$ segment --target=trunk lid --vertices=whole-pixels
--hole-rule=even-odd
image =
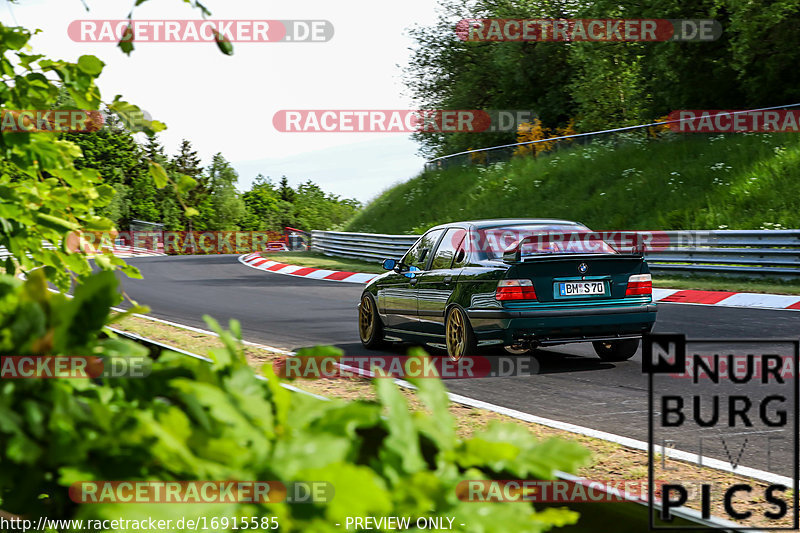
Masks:
[[[519,262],[512,263],[505,275],[505,279],[528,279],[532,281],[539,302],[560,302],[617,299],[625,298],[628,281],[631,275],[650,273],[642,255],[606,254],[589,253],[591,254],[548,254],[528,256]]]

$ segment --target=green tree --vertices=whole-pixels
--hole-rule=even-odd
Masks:
[[[631,0],[597,0],[596,2],[579,4],[577,16],[585,18],[621,18],[716,19],[723,27],[722,38],[713,42],[651,42],[573,43],[569,66],[576,72],[571,88],[577,98],[584,131],[647,122],[677,109],[717,109],[742,108],[761,105],[745,98],[731,53],[731,43],[738,38],[731,30],[728,13],[739,8],[728,0],[649,0],[642,2]]]
[[[334,229],[338,228],[351,218],[361,206],[356,200],[341,200],[338,195],[327,194],[316,184],[309,180],[296,187],[294,204],[298,229],[308,230],[317,229]]]
[[[177,173],[187,175],[195,179],[201,178],[203,169],[200,163],[200,159],[196,151],[192,150],[192,146],[190,141],[183,139],[176,155],[169,160],[168,169]]]
[[[432,27],[415,27],[410,33],[417,43],[406,71],[406,84],[419,107],[431,109],[514,109],[534,111],[547,128],[563,127],[570,118],[576,118],[581,132],[647,122],[677,109],[744,109],[796,103],[800,100],[800,70],[794,67],[800,60],[800,49],[795,45],[800,35],[800,0],[768,0],[764,2],[742,2],[738,0],[606,0],[581,1],[561,0],[441,0],[440,18]],[[459,40],[453,28],[463,18],[486,18],[715,19],[723,28],[722,36],[714,42],[467,42]],[[514,132],[484,133],[418,133],[413,134],[425,155],[437,156],[469,149],[515,142]]]
[[[208,202],[210,209],[208,213],[210,229],[219,230],[234,230],[239,229],[239,223],[245,216],[245,204],[236,189],[236,184],[238,180],[238,175],[221,153],[217,153],[213,157],[211,165],[207,170],[207,174],[204,180],[209,193]]]
[[[140,174],[133,179],[131,186],[131,219],[137,219],[163,223],[167,231],[177,231],[185,229],[181,206],[177,198],[174,187],[154,188],[152,182],[147,173],[148,162],[152,161],[167,167],[168,160],[163,147],[155,135],[146,139],[142,147],[143,159],[140,166]]]
[[[98,170],[100,176],[104,182],[114,185],[118,183],[129,184],[133,176],[141,171],[142,152],[133,135],[116,115],[106,112],[103,127],[96,132],[88,133],[63,133],[63,138],[73,142],[81,148],[83,157],[76,160],[76,169],[89,168]]]
[[[62,138],[71,141],[81,148],[83,157],[76,160],[75,167],[79,169],[96,169],[101,179],[114,188],[115,194],[107,205],[96,210],[99,215],[107,217],[118,227],[127,227],[131,218],[136,218],[137,206],[133,205],[131,197],[133,184],[148,170],[143,164],[142,151],[130,131],[116,115],[107,111],[104,114],[104,126],[96,132],[86,133],[63,133]],[[153,190],[152,179],[146,178],[149,183],[149,188]]]
[[[569,85],[580,118],[577,126],[580,131],[590,131],[599,130],[612,126],[621,126],[634,125],[648,120],[644,116],[644,110],[647,106],[643,85],[641,81],[641,58],[634,47],[624,45],[632,43],[604,43],[582,42],[573,44],[568,63],[575,74]]]
[[[278,192],[280,199],[286,202],[293,202],[295,194],[288,182],[288,178],[286,176],[282,176],[279,185]]]
[[[146,158],[163,165],[167,164],[167,157],[165,153],[163,145],[159,142],[157,134],[147,138],[143,147],[143,151]]]
[[[727,0],[718,4],[717,13],[725,16],[725,35],[731,35],[730,46],[732,65],[736,70],[740,89],[751,105],[760,106],[781,105],[800,102],[800,73],[796,67],[800,62],[800,50],[797,45],[800,40],[800,0],[765,0],[757,3]]]
[[[465,18],[550,18],[569,17],[574,11],[574,3],[567,1],[539,1],[441,0],[439,20],[431,27],[417,26],[410,31],[417,44],[403,76],[417,106],[424,109],[533,110],[546,125],[565,124],[575,111],[575,103],[569,90],[573,72],[564,67],[568,59],[569,47],[562,43],[508,42],[469,42],[459,39],[454,30],[458,21]],[[436,156],[474,148],[515,142],[516,130],[490,133],[452,132],[416,132],[413,137],[422,144],[420,151],[427,156]]]
[[[287,226],[305,230],[320,229],[335,229],[340,227],[362,208],[361,203],[353,199],[342,199],[337,195],[326,193],[310,179],[301,184],[294,190],[288,184],[288,179],[284,176],[277,188],[270,179],[259,174],[250,189],[242,195],[247,210],[244,219],[243,229],[257,229],[275,231],[281,231]]]
[[[270,179],[260,174],[255,178],[250,190],[244,193],[242,197],[245,204],[246,212],[242,225],[242,229],[256,231],[261,230],[278,231],[280,228],[278,217],[278,209],[279,195]]]
[[[190,141],[184,139],[179,147],[177,154],[168,161],[167,168],[173,180],[178,183],[181,179],[191,179],[196,184],[186,195],[185,201],[187,205],[195,209],[199,212],[201,209],[207,213],[210,208],[209,192],[197,152],[193,150]],[[184,215],[181,221],[181,226],[186,226],[189,231],[208,229],[208,219],[203,217]]]

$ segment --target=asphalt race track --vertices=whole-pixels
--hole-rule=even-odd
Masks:
[[[124,290],[135,300],[150,307],[152,316],[192,326],[207,328],[201,317],[207,313],[222,322],[234,317],[241,322],[244,339],[286,349],[322,344],[333,344],[353,355],[376,354],[362,349],[357,334],[357,303],[363,287],[357,284],[312,280],[254,270],[239,263],[235,255],[144,257],[126,260],[141,270],[145,280],[123,279]],[[532,356],[525,356],[528,371],[511,377],[447,380],[447,386],[454,393],[535,415],[591,428],[643,441],[647,441],[647,377],[641,371],[641,352],[625,363],[604,363],[597,358],[589,344],[576,344],[539,350]],[[791,339],[800,337],[800,311],[742,309],[680,304],[660,304],[656,332],[684,333],[689,339],[774,338]],[[704,455],[723,460],[736,459],[742,449],[740,464],[792,477],[792,453],[780,446],[767,457],[765,436],[791,438],[789,430],[764,429],[755,423],[748,436],[733,430],[713,433],[727,437],[727,443],[715,446],[708,438],[703,449]],[[675,447],[693,453],[697,452],[698,435],[689,430],[678,435]],[[694,394],[690,379],[673,381],[668,387]]]

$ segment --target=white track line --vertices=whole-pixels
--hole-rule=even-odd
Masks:
[[[545,418],[511,409],[452,393],[448,393],[449,398],[456,403],[488,410],[520,420],[570,432],[619,444],[627,447],[644,451],[648,451],[648,443],[646,442],[573,424]],[[654,453],[665,454],[667,457],[692,463],[700,463],[704,466],[729,473],[757,479],[769,483],[779,483],[792,488],[795,482],[792,478],[753,468],[741,466],[734,468],[728,462],[680,450],[654,445]],[[409,382],[402,386],[414,387]]]
[[[132,314],[131,316],[144,319],[195,332],[218,337],[220,336],[215,332],[166,320],[142,314]],[[243,340],[242,343],[248,346],[251,346],[284,355],[294,355],[294,352],[289,351],[282,349],[249,341]],[[113,311],[123,312],[126,310],[112,306]]]

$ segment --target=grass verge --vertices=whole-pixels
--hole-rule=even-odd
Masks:
[[[598,142],[587,146],[571,147],[537,157],[519,157],[485,166],[478,165],[423,172],[418,176],[387,190],[361,210],[346,226],[345,230],[381,233],[419,233],[436,224],[470,219],[516,217],[569,219],[584,223],[594,230],[745,229],[800,228],[800,212],[796,207],[796,199],[800,196],[800,138],[793,133],[709,135],[674,134],[657,141],[632,142],[618,146]]]
[[[519,420],[487,410],[451,403],[450,410],[457,422],[457,433],[465,438],[494,420],[516,424],[524,428],[540,439],[555,437],[578,442],[592,452],[591,462],[579,471],[579,475],[591,480],[647,480],[647,453],[613,443]],[[756,518],[747,525],[754,527],[791,525],[788,519],[780,524],[765,521],[760,515],[769,507],[760,496],[767,484],[744,477],[669,459],[666,464],[671,468],[670,479],[679,479],[689,486],[699,486],[702,482],[727,486],[737,483],[748,483],[753,486],[753,497],[733,500],[738,510],[752,510]],[[199,354],[207,354],[210,349],[222,346],[220,340],[215,336],[137,317],[128,317],[119,322],[115,327],[179,348]],[[353,378],[348,379],[294,380],[293,385],[309,392],[344,401],[359,399],[368,400],[376,398],[369,379]],[[262,365],[274,363],[286,356],[266,348],[244,345],[244,352],[254,370],[258,372]],[[412,410],[419,411],[424,408],[411,391],[401,388]],[[721,502],[712,499],[712,515],[726,516]],[[580,504],[569,504],[573,508],[580,513]]]

